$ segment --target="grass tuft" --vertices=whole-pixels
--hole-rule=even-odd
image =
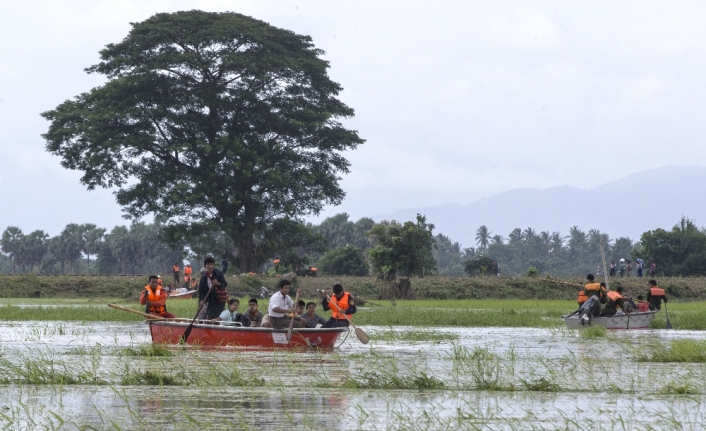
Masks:
[[[681,339],[670,340],[668,345],[661,344],[645,347],[637,354],[635,358],[637,362],[667,362],[690,363],[706,363],[706,340]]]
[[[592,339],[603,338],[607,336],[607,331],[606,327],[599,325],[591,325],[586,327],[579,330],[579,337],[586,339]]]

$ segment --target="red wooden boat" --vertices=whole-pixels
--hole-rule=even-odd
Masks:
[[[170,292],[168,297],[170,298],[168,299],[191,299],[195,293],[197,291],[195,290],[188,290],[190,291],[182,292]]]
[[[341,334],[347,332],[349,328],[295,328],[291,340],[287,340],[287,329],[278,329],[259,327],[253,327],[231,326],[201,322],[194,325],[186,344],[207,347],[235,346],[244,347],[298,349],[312,347],[330,349],[334,347]],[[168,319],[170,320],[149,321],[150,331],[153,343],[161,344],[179,344],[182,335],[190,323],[189,319]]]

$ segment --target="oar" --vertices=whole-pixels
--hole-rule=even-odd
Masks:
[[[293,333],[293,327],[294,321],[296,314],[294,311],[292,314],[287,334],[287,341],[291,341]],[[293,309],[294,307],[295,311],[296,309],[297,304],[298,304],[300,292],[298,288],[296,296]]]
[[[670,330],[672,329],[672,325],[669,319],[667,307],[667,303],[665,301],[664,306],[665,306],[666,322],[666,329]]]
[[[332,302],[330,297],[326,297],[329,299],[329,305],[333,305],[339,313],[344,315],[348,321],[350,325],[354,328],[357,338],[364,344],[369,344],[369,338],[364,331],[353,324],[349,316],[342,312],[340,308],[336,305],[338,304]]]
[[[123,311],[128,312],[139,315],[151,320],[171,320],[169,319],[168,319],[153,315],[141,312],[128,308],[109,303],[107,306],[116,309]]]
[[[200,306],[199,306],[196,314],[182,335],[180,339],[180,344],[185,344],[188,339],[193,328],[193,326],[199,315],[203,307],[210,298],[212,292],[215,287],[215,284],[212,285]]]

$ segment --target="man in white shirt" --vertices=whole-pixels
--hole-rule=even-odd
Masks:
[[[294,304],[292,300],[288,295],[291,287],[291,281],[284,279],[279,282],[279,291],[273,294],[270,299],[268,310],[269,321],[272,328],[281,329],[288,328],[291,320],[290,314],[294,312]],[[298,328],[302,327],[301,319],[294,317],[293,327]]]

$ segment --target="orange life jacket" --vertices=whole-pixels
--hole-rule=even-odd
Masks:
[[[578,299],[577,301],[579,305],[583,304],[585,302],[589,299],[589,296],[583,291],[585,290],[581,290],[578,294]]]
[[[148,293],[147,297],[147,301],[154,302],[158,302],[161,298],[161,286],[157,286],[156,291],[153,292],[149,285],[144,287]],[[149,307],[149,312],[154,313],[160,314],[164,314],[166,310],[164,306],[153,306],[155,305]]]
[[[662,297],[666,294],[665,290],[660,288],[656,286],[654,286],[650,288],[650,292],[651,296],[658,296]]]
[[[585,285],[585,289],[587,292],[589,297],[592,296],[600,295],[601,293],[601,288],[600,283],[590,283]]]
[[[338,305],[338,310],[335,305],[328,304],[331,311],[333,318],[341,320],[346,320],[346,316],[344,312],[350,308],[349,299],[350,301],[350,295],[348,292],[344,292],[344,293],[340,300],[333,294],[329,302]],[[350,318],[352,318],[352,315],[346,315]],[[340,308],[340,312],[338,311]]]
[[[173,272],[176,273],[180,273],[180,267],[178,265],[174,265],[173,268]]]
[[[188,275],[190,276],[192,273],[192,268],[190,266],[186,266],[188,267],[185,267],[184,272],[185,276]]]
[[[608,291],[607,294],[608,299],[614,303],[617,303],[619,299],[621,299],[623,298],[621,294],[616,291]]]

